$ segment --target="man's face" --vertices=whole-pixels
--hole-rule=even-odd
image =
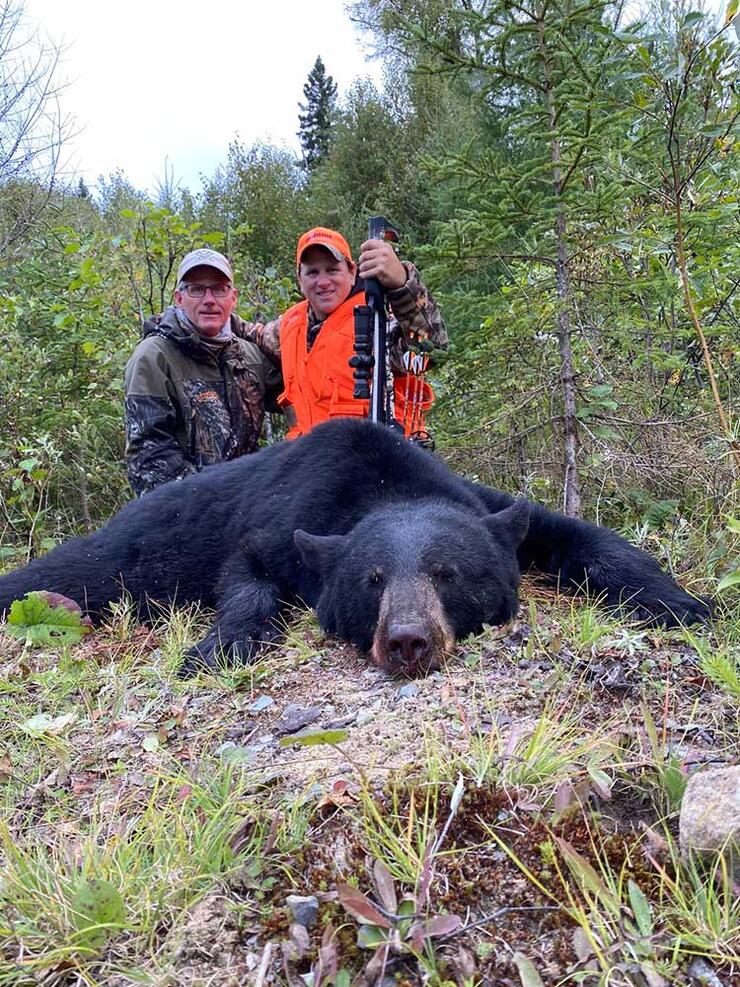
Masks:
[[[298,274],[300,290],[319,320],[325,319],[339,307],[349,295],[355,280],[356,266],[345,259],[337,260],[326,247],[314,246],[304,251]]]
[[[237,293],[226,275],[214,268],[201,265],[189,271],[185,277],[182,290],[176,289],[174,295],[176,304],[181,307],[202,336],[207,338],[216,336],[228,320],[236,305]],[[199,286],[218,291],[227,289],[224,297],[215,297],[212,290],[208,290],[200,297],[193,297],[188,293],[187,286]]]

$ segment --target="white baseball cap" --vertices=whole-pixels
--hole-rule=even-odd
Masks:
[[[181,282],[189,271],[197,267],[204,266],[213,268],[224,274],[233,283],[233,272],[229,261],[223,254],[208,248],[201,248],[190,252],[184,257],[178,269],[177,282]]]

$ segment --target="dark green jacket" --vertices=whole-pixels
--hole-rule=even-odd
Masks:
[[[206,344],[199,335],[180,325],[174,307],[169,307],[163,315],[144,324],[143,337],[127,364],[125,374],[126,455],[129,479],[134,491],[139,495],[165,482],[179,478],[214,463],[231,459],[256,450],[262,428],[266,393],[277,386],[278,373],[255,345],[235,336],[231,342],[219,347]],[[232,314],[232,328],[238,319]]]

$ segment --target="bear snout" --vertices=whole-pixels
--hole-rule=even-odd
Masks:
[[[432,645],[432,640],[424,624],[420,623],[407,624],[393,623],[388,627],[387,642],[386,641],[388,656],[394,666],[418,666],[427,662],[431,655]]]
[[[410,582],[392,583],[387,587],[381,600],[378,619],[370,655],[376,664],[389,673],[412,677],[424,675],[439,668],[443,655],[454,646],[454,635],[439,597],[427,580],[417,579]]]

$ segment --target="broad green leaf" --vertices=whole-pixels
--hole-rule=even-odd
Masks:
[[[80,612],[71,610],[66,605],[51,605],[41,592],[31,592],[22,600],[13,601],[4,630],[11,636],[35,645],[61,645],[78,643],[89,630]]]
[[[717,588],[717,592],[722,592],[730,588],[740,585],[740,570],[736,570],[724,576],[719,582]]]
[[[638,885],[631,878],[628,882],[628,894],[630,902],[630,906],[641,935],[649,937],[652,933],[652,916],[649,902],[645,895]]]
[[[364,924],[360,924],[358,928],[357,937],[357,944],[360,948],[369,949],[374,949],[388,940],[387,932],[375,925]]]
[[[740,519],[732,517],[727,517],[726,522],[728,529],[736,533],[740,534]]]
[[[341,743],[347,739],[348,731],[343,729],[325,730],[318,729],[314,730],[308,730],[284,737],[279,742],[279,746],[286,747],[295,743],[304,746],[309,746],[325,744],[332,745]]]
[[[84,944],[97,949],[104,946],[108,938],[124,925],[126,916],[123,900],[118,889],[109,882],[101,879],[83,880],[78,887],[72,902],[73,919],[81,940]]]
[[[594,763],[589,763],[587,767],[588,773],[595,785],[599,796],[604,799],[609,800],[611,796],[612,779],[604,770],[600,768]]]
[[[602,879],[589,861],[576,851],[572,845],[560,837],[553,837],[572,875],[582,883],[583,887],[591,891],[610,912],[616,916],[620,911],[620,904],[616,897],[607,887]]]
[[[724,22],[725,27],[734,20],[738,12],[738,8],[740,5],[740,0],[731,0],[728,4]]]
[[[682,26],[685,27],[690,27],[704,19],[705,15],[703,12],[697,10],[688,12],[683,19]]]
[[[671,806],[675,807],[679,806],[685,790],[687,782],[687,777],[681,769],[680,762],[675,756],[671,756],[664,768],[662,779],[663,786]]]
[[[513,959],[518,971],[522,987],[544,987],[544,983],[530,959],[520,952],[514,953]]]

